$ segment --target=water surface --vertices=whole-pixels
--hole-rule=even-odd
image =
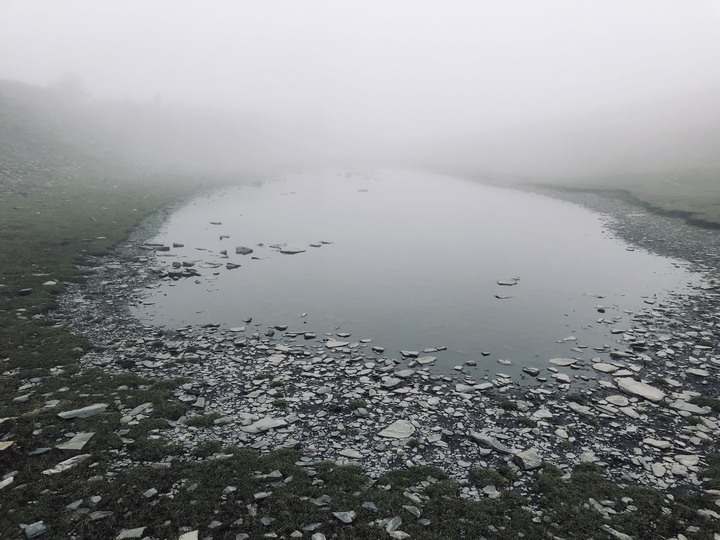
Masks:
[[[175,327],[191,324],[219,323],[226,327],[240,326],[245,318],[252,317],[247,334],[284,323],[293,331],[350,332],[353,340],[372,337],[373,343],[385,347],[387,356],[399,357],[398,350],[445,346],[449,349],[438,354],[438,368],[447,371],[468,360],[478,361],[481,371],[515,373],[523,365],[547,366],[548,357],[573,356],[590,359],[596,351],[571,351],[571,347],[613,345],[617,339],[608,330],[630,325],[628,312],[651,308],[649,302],[660,302],[672,291],[681,291],[697,279],[682,263],[640,250],[628,251],[628,245],[609,234],[603,217],[580,207],[535,194],[497,188],[433,174],[402,171],[382,171],[368,174],[328,173],[298,175],[257,187],[228,188],[196,199],[174,213],[153,241],[185,244],[160,261],[194,261],[202,277],[167,281],[150,293],[135,313],[147,322]],[[272,244],[286,244],[307,250],[303,253],[283,256]],[[251,246],[253,255],[235,255],[235,246]],[[496,281],[519,277],[516,286],[499,286]],[[203,268],[202,262],[223,263],[222,268]],[[512,360],[512,367],[496,363],[499,358]],[[242,265],[229,271],[226,262]],[[577,341],[557,342],[572,335]],[[601,318],[618,323],[597,322]]]

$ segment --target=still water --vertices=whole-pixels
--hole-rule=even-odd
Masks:
[[[371,173],[325,173],[297,175],[256,187],[244,186],[225,189],[198,198],[174,212],[152,242],[184,244],[159,258],[160,263],[193,262],[202,276],[163,281],[158,288],[149,291],[135,314],[145,322],[174,328],[190,324],[220,323],[224,327],[241,326],[248,316],[247,335],[283,323],[290,331],[316,331],[320,340],[325,332],[351,332],[349,341],[372,338],[372,344],[386,347],[386,356],[400,358],[399,351],[443,346],[436,368],[445,372],[468,360],[478,361],[479,369],[514,374],[524,365],[547,366],[547,359],[555,356],[600,357],[591,347],[617,344],[609,329],[628,327],[631,317],[627,312],[650,309],[649,301],[661,302],[671,291],[684,291],[697,279],[681,262],[634,249],[608,232],[603,217],[575,205],[534,194],[488,186],[434,174],[400,171],[383,171]],[[270,245],[286,244],[306,251],[286,256]],[[237,245],[254,249],[251,255],[236,255]],[[496,282],[519,278],[516,286],[501,286]],[[242,265],[239,269],[226,269],[226,262]],[[512,366],[497,364],[498,359],[512,360]],[[578,345],[589,347],[583,352],[570,350]],[[578,340],[558,342],[572,335]],[[206,263],[223,263],[216,269]]]

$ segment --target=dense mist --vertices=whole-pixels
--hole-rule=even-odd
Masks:
[[[272,171],[341,164],[370,164],[416,166],[496,178],[519,177],[542,178],[651,173],[672,170],[720,169],[720,2],[713,0],[690,2],[657,0],[617,2],[563,0],[490,2],[486,1],[247,2],[131,1],[3,1],[0,22],[0,109],[3,166],[39,145],[60,156],[70,148],[86,161],[110,161],[122,167],[219,174]],[[54,148],[55,134],[62,137],[66,149]]]

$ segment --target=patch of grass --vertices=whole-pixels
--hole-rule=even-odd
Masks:
[[[275,399],[271,402],[273,407],[283,409],[288,407],[288,401],[283,398],[278,398],[280,399]]]
[[[185,420],[185,424],[192,427],[212,427],[215,420],[222,417],[222,415],[216,412],[211,412],[211,413],[200,415],[195,415],[190,417]]]
[[[537,426],[537,421],[536,421],[529,417],[524,415],[517,417],[518,424],[519,423],[524,426],[528,427],[533,428]]]
[[[500,470],[489,467],[487,468],[476,468],[471,470],[470,475],[470,479],[473,484],[481,488],[490,485],[494,485],[498,488],[508,486],[515,480],[514,475],[510,474],[510,470],[506,469],[501,472]]]
[[[505,410],[512,411],[516,411],[518,408],[517,402],[513,400],[504,400],[500,402],[500,407]]]
[[[720,399],[717,399],[702,395],[703,396],[697,396],[690,399],[689,402],[698,406],[703,407],[710,407],[713,412],[720,412]]]
[[[223,442],[216,440],[206,441],[201,443],[195,448],[193,452],[195,456],[202,457],[208,457],[214,454],[221,452],[224,446]]]
[[[577,403],[582,403],[583,399],[581,394],[577,393],[571,393],[566,396],[566,400]]]
[[[348,407],[352,410],[356,410],[360,408],[367,408],[367,403],[365,400],[361,399],[353,399],[348,403]]]
[[[136,459],[147,462],[151,462],[162,461],[169,456],[178,456],[184,454],[184,447],[180,444],[171,442],[163,438],[138,438],[130,449],[131,455]]]

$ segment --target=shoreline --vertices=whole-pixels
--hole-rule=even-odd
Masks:
[[[311,460],[330,459],[343,463],[360,464],[374,476],[406,465],[443,466],[453,478],[465,482],[472,467],[505,466],[522,475],[523,464],[514,464],[514,454],[539,446],[538,457],[568,472],[579,463],[601,461],[612,479],[668,489],[697,484],[697,475],[679,468],[664,480],[639,460],[627,464],[626,453],[634,441],[651,459],[663,463],[668,450],[641,443],[643,433],[658,432],[670,440],[674,430],[658,429],[671,418],[678,432],[686,428],[676,409],[662,409],[652,402],[600,386],[586,396],[541,384],[529,398],[523,394],[529,390],[503,378],[471,385],[420,369],[399,379],[396,359],[371,352],[369,344],[353,343],[331,349],[315,340],[308,342],[299,337],[270,338],[257,334],[238,345],[238,336],[250,333],[223,332],[214,328],[197,328],[185,333],[169,334],[121,318],[115,325],[125,331],[131,328],[136,341],[141,334],[145,344],[170,341],[171,346],[136,346],[133,355],[154,358],[148,365],[135,363],[133,370],[150,377],[182,377],[210,381],[212,390],[206,393],[199,384],[175,393],[180,400],[204,398],[203,407],[195,407],[196,414],[215,413],[211,426],[193,429],[181,420],[164,433],[174,440],[185,440],[190,449],[213,439],[263,450],[284,446],[301,447]],[[616,368],[631,377],[659,377],[657,367],[632,349],[637,330],[624,332],[628,357],[619,357]],[[112,357],[128,353],[121,347],[92,353],[82,363],[120,373]],[[139,288],[153,278],[142,261],[137,263],[135,275],[116,274],[112,279],[123,284],[121,296],[129,284]],[[376,435],[396,420],[414,421],[411,434],[398,440]],[[259,436],[242,431],[267,416],[286,423]],[[685,321],[702,302],[688,309],[687,298],[663,313]],[[714,419],[694,426],[701,432],[717,430],[717,415],[700,407],[690,407],[694,414],[704,413]],[[633,431],[613,437],[616,421],[635,422]],[[635,410],[636,415],[604,400],[606,396],[630,397],[627,403],[617,397],[613,401]],[[348,404],[362,400],[371,409],[360,415]],[[597,442],[624,439],[619,448],[602,449]],[[101,337],[92,329],[75,324],[72,329],[90,337]],[[659,340],[644,348],[660,353],[667,347]],[[317,421],[317,413],[329,408],[335,411],[324,422]],[[118,291],[105,291],[91,311],[102,310],[106,292],[117,295]],[[224,386],[212,374],[224,371],[230,379]],[[686,402],[694,396],[675,392],[676,401]],[[348,384],[345,377],[363,378],[358,392],[358,382]],[[210,355],[196,355],[210,346],[217,350]],[[471,489],[465,496],[482,497],[482,493]],[[642,314],[637,327],[647,324],[646,314]],[[587,362],[576,362],[574,367],[583,366],[593,373]],[[617,231],[627,233],[621,221],[616,223]],[[273,372],[275,378],[252,378]],[[121,331],[114,340],[128,341]],[[331,440],[334,444],[324,447],[320,440]],[[616,216],[628,216],[624,206]],[[233,392],[242,387],[242,400]],[[614,377],[601,375],[600,379],[609,382]],[[281,407],[272,405],[279,398],[284,402]],[[391,387],[384,378],[398,380]],[[113,273],[123,266],[110,264]],[[573,376],[582,371],[564,369]],[[670,445],[679,452],[688,448]],[[587,206],[601,206],[591,199]],[[714,374],[720,365],[711,363]],[[484,422],[469,420],[475,415]],[[691,392],[698,386],[690,381]],[[409,398],[425,405],[411,404]],[[449,467],[448,454],[454,456]]]

